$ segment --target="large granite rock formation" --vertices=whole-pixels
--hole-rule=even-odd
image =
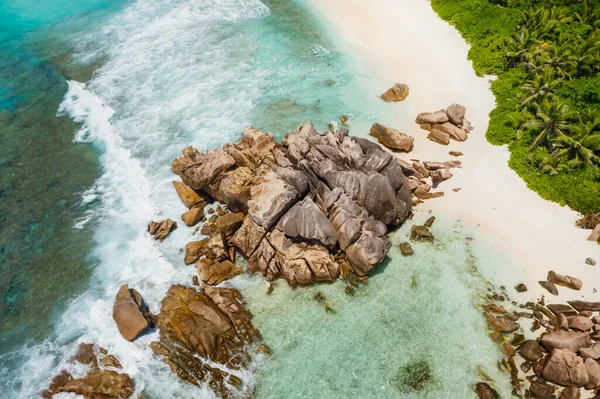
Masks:
[[[269,279],[284,278],[292,285],[302,285],[320,281],[332,281],[339,276],[339,265],[329,253],[337,248],[341,250],[358,276],[366,276],[385,257],[391,245],[386,235],[388,226],[398,225],[409,215],[413,202],[409,182],[399,161],[378,144],[365,139],[349,136],[347,130],[342,129],[334,133],[319,134],[311,123],[304,123],[294,132],[288,132],[280,145],[275,143],[272,136],[251,128],[246,128],[239,143],[202,154],[192,148],[185,148],[183,156],[173,162],[172,168],[190,188],[201,191],[247,215],[242,225],[230,239],[223,237],[220,241],[214,237],[190,244],[186,250],[186,264],[194,263],[205,254],[210,241],[224,245],[223,255],[230,245],[249,260],[248,271],[259,271]],[[203,264],[200,270],[208,270]]]

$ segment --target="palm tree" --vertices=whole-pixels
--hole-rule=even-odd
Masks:
[[[562,159],[574,159],[586,164],[596,165],[600,165],[600,158],[596,153],[600,151],[600,116],[589,109],[583,113],[579,123],[571,127],[569,135],[559,135],[554,141],[554,146],[558,151],[557,156]]]
[[[584,164],[595,165],[600,165],[600,159],[589,146],[600,148],[600,134],[588,136],[580,140],[578,136],[571,136],[560,134],[553,142],[553,146],[555,147],[556,157],[566,164],[573,164],[571,167]]]
[[[522,101],[521,107],[526,107],[531,103],[540,103],[545,99],[549,99],[551,100],[555,98],[554,91],[559,86],[562,81],[562,79],[555,77],[554,71],[550,68],[546,67],[541,74],[535,75],[533,79],[526,82],[523,88],[529,95]]]
[[[541,144],[546,144],[550,142],[559,135],[566,135],[566,132],[571,128],[571,120],[576,116],[575,112],[569,110],[568,106],[564,102],[554,101],[550,101],[546,98],[538,107],[536,114],[536,120],[532,121],[528,124],[528,127],[540,127],[542,130],[532,142],[532,146],[535,147]]]
[[[591,26],[593,28],[598,28],[600,25],[600,9],[590,10],[587,0],[583,0],[582,5],[582,9],[581,13],[575,11],[575,19],[579,21],[582,24]]]
[[[530,53],[532,45],[536,43],[530,34],[528,29],[523,28],[516,34],[511,38],[508,38],[505,43],[506,56],[510,59],[510,64],[508,65],[512,68],[516,67],[519,63],[523,62],[528,53]]]
[[[545,64],[555,70],[558,75],[565,79],[570,80],[573,73],[576,67],[576,65],[571,55],[571,50],[572,44],[567,41],[554,43],[550,46],[548,51],[542,56]]]

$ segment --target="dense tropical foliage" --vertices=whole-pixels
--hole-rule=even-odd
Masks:
[[[477,73],[498,75],[491,87],[497,99],[497,107],[492,111],[487,136],[489,141],[495,144],[508,144],[511,151],[510,166],[517,171],[529,186],[545,198],[567,205],[581,212],[600,212],[600,0],[432,0],[432,5],[441,17],[455,25],[471,45],[470,56]]]

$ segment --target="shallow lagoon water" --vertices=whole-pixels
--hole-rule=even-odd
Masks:
[[[244,0],[157,1],[136,0],[103,14],[102,22],[86,25],[75,19],[48,29],[49,42],[65,50],[52,52],[56,71],[62,72],[64,100],[51,113],[78,124],[75,134],[69,132],[79,146],[90,146],[98,156],[101,177],[79,191],[80,212],[65,223],[93,235],[91,252],[83,261],[90,271],[77,281],[65,311],[57,311],[53,328],[40,339],[0,355],[0,388],[15,398],[35,397],[72,356],[79,342],[96,342],[118,356],[136,382],[136,393],[150,398],[211,397],[210,391],[180,382],[146,346],[158,337],[153,331],[130,344],[121,338],[111,317],[113,298],[120,285],[126,282],[140,291],[153,312],[160,310],[160,301],[172,283],[189,284],[195,269],[183,266],[181,250],[195,230],[181,227],[161,244],[146,235],[147,220],[170,217],[177,220],[184,209],[171,186],[170,160],[190,143],[203,151],[237,139],[246,125],[252,124],[279,137],[305,120],[311,120],[323,131],[342,114],[351,114],[351,134],[364,136],[374,121],[385,123],[400,116],[391,105],[383,105],[373,92],[374,80],[344,50],[343,45],[328,36],[322,26],[300,2]],[[500,258],[490,246],[464,240],[464,231],[443,218],[435,224],[436,244],[415,246],[416,257],[402,259],[397,248],[411,223],[393,235],[394,249],[373,278],[348,297],[341,282],[293,291],[280,281],[272,296],[266,296],[261,276],[242,276],[229,283],[242,289],[259,328],[276,355],[271,359],[263,359],[242,375],[247,393],[255,389],[259,397],[469,397],[479,364],[492,376],[499,353],[485,334],[485,327],[475,303],[485,284],[475,269],[495,266]],[[417,391],[406,385],[406,365],[428,368],[432,380]],[[317,290],[322,290],[337,312],[330,314],[312,298]]]
[[[277,282],[272,295],[267,295],[265,283],[256,281],[243,292],[256,323],[274,353],[274,359],[261,370],[257,390],[259,397],[335,398],[350,397],[383,398],[467,398],[473,395],[473,387],[480,379],[479,370],[495,379],[504,397],[510,397],[510,385],[506,377],[498,372],[496,365],[501,357],[498,347],[487,336],[485,322],[481,316],[479,293],[486,292],[488,285],[478,270],[502,268],[507,274],[515,271],[510,259],[497,253],[492,243],[456,221],[439,216],[431,229],[436,238],[434,243],[412,244],[415,254],[405,258],[400,253],[399,244],[408,240],[411,222],[392,235],[393,247],[387,260],[381,264],[365,285],[361,283],[352,296],[345,292],[345,282],[291,290],[285,283]],[[321,291],[335,312],[328,312],[313,296]],[[431,215],[419,211],[413,221],[421,224]]]

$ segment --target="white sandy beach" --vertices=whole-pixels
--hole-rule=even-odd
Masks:
[[[489,78],[477,77],[467,57],[469,46],[455,29],[437,16],[427,0],[310,0],[311,4],[348,43],[359,60],[366,60],[372,71],[382,83],[382,87],[372,87],[373,95],[379,95],[396,82],[409,84],[410,97],[402,103],[382,106],[398,107],[398,114],[412,116],[392,121],[380,121],[415,137],[415,149],[401,158],[440,161],[449,159],[448,150],[463,151],[463,170],[453,169],[454,177],[437,188],[445,193],[445,197],[428,201],[418,209],[430,209],[435,213],[454,216],[495,239],[505,252],[509,252],[524,268],[520,281],[511,276],[500,282],[510,288],[522,281],[529,287],[528,295],[535,299],[543,295],[552,302],[552,296],[538,285],[538,280],[545,280],[548,270],[577,277],[584,281],[583,289],[579,292],[560,287],[560,301],[572,299],[598,300],[600,296],[592,291],[599,286],[600,269],[585,264],[587,256],[600,261],[600,249],[597,244],[585,240],[591,231],[575,228],[574,223],[579,215],[570,209],[544,200],[531,190],[508,165],[509,153],[507,148],[490,145],[485,137],[490,111],[495,107],[495,99],[489,88]],[[465,143],[453,142],[447,147],[426,140],[427,133],[414,123],[414,117],[421,112],[437,111],[455,102],[460,103],[467,107],[467,117],[476,128]],[[457,193],[452,192],[452,188],[463,188]]]

